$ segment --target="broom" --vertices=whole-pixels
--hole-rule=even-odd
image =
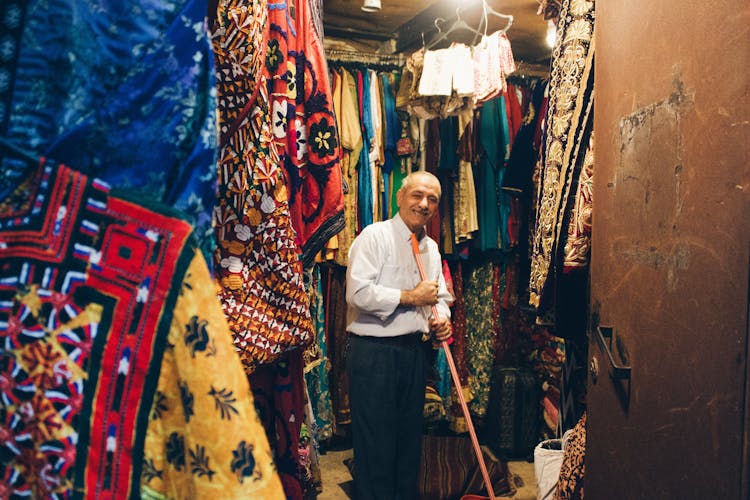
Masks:
[[[466,421],[473,446],[487,491],[491,500],[495,500],[495,496],[479,443],[473,425],[467,404],[465,400],[457,370],[448,344],[442,340],[441,346],[445,354],[456,390],[463,414]],[[412,249],[422,281],[427,279],[424,269],[419,249],[419,244],[413,232],[410,236]],[[464,495],[461,500],[477,499],[484,498],[473,495]],[[433,317],[437,319],[438,315],[437,309],[433,304],[432,309]]]

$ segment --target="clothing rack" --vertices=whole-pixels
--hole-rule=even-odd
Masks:
[[[394,70],[402,68],[405,64],[405,57],[401,54],[381,54],[369,52],[362,52],[349,50],[333,49],[326,49],[325,54],[329,65],[336,66],[355,66],[383,70]]]
[[[545,79],[549,78],[550,70],[548,66],[537,64],[528,63],[524,61],[516,61],[516,71],[507,77],[508,79],[519,78],[527,78],[531,79],[536,78]]]

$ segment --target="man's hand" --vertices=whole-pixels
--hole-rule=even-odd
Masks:
[[[437,304],[438,300],[438,282],[433,280],[424,280],[417,285],[413,290],[402,290],[401,295],[400,304],[410,306],[431,306]]]
[[[446,318],[436,318],[432,317],[429,321],[430,332],[433,338],[438,342],[442,342],[448,340],[452,335],[451,322]]]

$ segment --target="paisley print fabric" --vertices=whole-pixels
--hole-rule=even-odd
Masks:
[[[277,359],[286,351],[309,344],[313,338],[308,295],[304,288],[303,272],[289,210],[289,195],[274,138],[267,76],[260,68],[275,60],[271,51],[263,53],[264,41],[269,39],[268,9],[265,1],[228,0],[219,2],[212,38],[217,68],[220,138],[219,181],[218,205],[215,210],[218,244],[215,260],[221,287],[220,296],[239,352],[248,372]]]
[[[560,246],[567,229],[564,222],[572,200],[571,187],[578,176],[588,144],[588,135],[593,114],[593,73],[595,1],[582,0],[563,0],[561,8],[557,42],[554,49],[549,91],[545,141],[537,209],[537,218],[533,244],[530,284],[530,304],[538,308],[540,316],[553,308],[554,293],[550,293],[555,274],[562,271],[560,259],[561,251]]]
[[[216,245],[210,219],[216,195],[216,107],[210,47],[205,26],[206,0],[129,0],[115,3],[92,0],[32,0],[27,2],[3,1],[0,10],[4,24],[10,22],[17,39],[17,60],[5,52],[2,58],[14,72],[4,72],[6,106],[1,113],[7,125],[2,134],[17,145],[35,155],[51,157],[104,180],[114,187],[126,188],[183,211],[194,227],[205,255],[210,257]],[[20,175],[18,164],[6,158],[0,166],[4,175],[0,181],[13,185]],[[3,51],[14,46],[6,36],[3,26]]]
[[[191,226],[160,208],[146,209],[139,203],[111,194],[107,185],[60,165],[42,161],[41,166],[0,203],[0,380],[3,461],[0,467],[0,497],[67,498],[74,496],[93,498],[175,498],[221,491],[252,498],[275,498],[281,490],[265,436],[260,430],[244,371],[235,352],[204,260],[193,245]],[[226,430],[217,440],[215,428]]]

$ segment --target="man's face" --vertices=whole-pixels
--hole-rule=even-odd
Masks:
[[[440,196],[440,188],[438,183],[430,177],[418,175],[409,180],[409,184],[406,188],[398,191],[397,196],[397,202],[399,209],[399,213],[403,221],[412,232],[417,234],[421,233],[424,226],[434,214],[437,209]]]

